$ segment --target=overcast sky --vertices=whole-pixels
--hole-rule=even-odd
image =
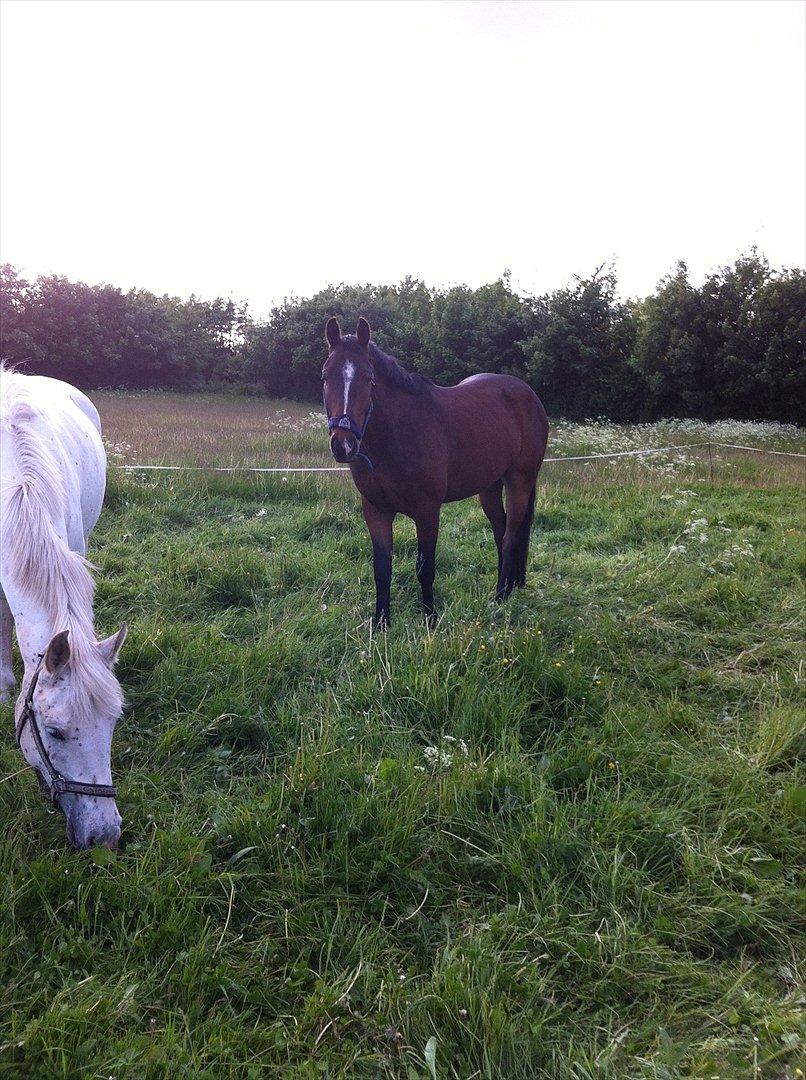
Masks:
[[[289,294],[304,296],[331,282],[394,282],[409,274],[433,284],[482,284],[510,268],[516,286],[531,293],[551,289],[614,258],[624,296],[645,294],[682,257],[698,277],[756,244],[775,266],[803,265],[805,258],[806,7],[800,0],[629,2],[309,2],[114,0],[6,0],[2,5],[0,196],[2,257],[33,275],[48,272],[162,292],[245,298],[259,315]]]

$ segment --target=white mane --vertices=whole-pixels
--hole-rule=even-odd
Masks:
[[[56,527],[56,522],[67,520],[67,489],[57,460],[44,444],[34,424],[48,423],[47,415],[32,399],[24,376],[0,366],[0,423],[12,442],[17,468],[15,478],[0,487],[0,539],[11,575],[19,588],[48,615],[54,633],[69,630],[72,711],[78,721],[97,711],[117,715],[122,707],[121,687],[96,648],[92,605],[95,586],[87,560],[69,548]]]

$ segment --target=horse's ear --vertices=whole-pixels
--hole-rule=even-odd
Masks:
[[[358,341],[362,348],[367,348],[370,340],[370,325],[364,317],[360,317],[357,324],[356,333]]]
[[[338,320],[334,315],[328,319],[326,326],[326,339],[331,348],[335,348],[341,340],[341,332]]]
[[[118,632],[103,640],[98,642],[96,646],[101,657],[108,667],[112,668],[116,661],[120,650],[124,642],[128,632],[128,625],[125,621],[121,626]]]
[[[44,666],[50,675],[59,674],[69,662],[71,653],[69,642],[69,631],[65,630],[56,634],[51,640],[44,654]]]

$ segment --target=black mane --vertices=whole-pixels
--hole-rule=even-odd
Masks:
[[[374,342],[370,342],[368,349],[368,355],[373,367],[376,377],[390,385],[413,395],[423,394],[432,381],[418,373],[405,370],[394,357],[383,352]],[[342,336],[341,345],[349,351],[359,351],[360,347],[355,336],[351,334]]]
[[[374,342],[370,342],[368,351],[375,373],[391,385],[413,395],[423,394],[428,388],[430,381],[419,373],[405,370],[394,357],[383,352]]]

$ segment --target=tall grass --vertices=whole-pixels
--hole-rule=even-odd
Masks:
[[[160,463],[225,466],[234,465],[258,466],[331,465],[321,409],[306,403],[222,394],[183,394],[167,392],[95,392],[93,396],[103,416],[106,440],[111,459],[118,463]],[[806,433],[793,425],[764,422],[671,420],[633,426],[602,421],[583,423],[553,422],[549,450],[551,456],[597,455],[660,446],[713,442],[798,452],[806,451]],[[688,457],[701,458],[702,449],[687,455],[681,451],[669,458],[647,459],[645,465],[683,465]],[[792,464],[777,460],[777,468]],[[764,473],[771,459],[765,458]]]
[[[419,617],[413,528],[401,521],[397,536],[392,629],[379,638],[370,632],[372,572],[353,486],[330,477],[114,473],[90,554],[98,566],[98,627],[108,633],[125,617],[132,623],[119,671],[130,703],[114,740],[126,840],[120,853],[70,854],[29,773],[22,775],[8,708],[0,750],[0,891],[0,1071],[24,1077],[586,1077],[795,1077],[805,1034],[802,1018],[803,696],[803,496],[787,474],[758,489],[694,458],[671,471],[631,465],[590,473],[557,465],[540,486],[528,586],[501,607],[490,603],[496,560],[486,521],[474,502],[445,507],[438,559],[439,622],[430,630]],[[109,437],[151,452],[141,417]],[[257,421],[241,458],[264,453]],[[209,452],[235,458],[239,447],[212,439]]]

